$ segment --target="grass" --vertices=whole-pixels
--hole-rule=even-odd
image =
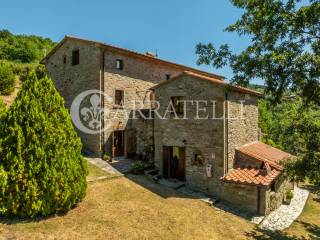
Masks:
[[[320,203],[319,199],[317,199],[315,194],[310,194],[309,198],[303,212],[297,221],[294,222],[285,232],[291,236],[298,236],[302,239],[303,238],[320,239]]]
[[[174,190],[161,186],[150,181],[143,176],[128,175],[124,177],[89,183],[86,198],[75,208],[65,215],[61,216],[53,216],[49,218],[23,221],[3,220],[0,224],[0,237],[14,239],[184,239],[275,239],[268,234],[257,230],[254,225],[238,217],[211,207],[201,201],[188,198]],[[302,222],[306,222],[319,229],[320,221],[320,203],[314,200],[312,195],[304,212],[295,224],[280,235],[278,239],[290,239],[284,234],[289,234],[297,236],[308,236],[310,232]],[[100,176],[101,170],[92,165],[88,165],[91,176]]]

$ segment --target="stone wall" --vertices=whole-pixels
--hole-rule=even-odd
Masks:
[[[258,212],[258,193],[259,189],[257,186],[249,185],[245,185],[229,183],[222,183],[222,189],[220,193],[220,197],[227,202],[228,202],[237,207],[255,214],[256,213]]]
[[[128,141],[127,149],[132,149],[136,148],[136,153],[139,154],[146,155],[150,148],[153,148],[153,140],[151,131],[153,128],[151,121],[144,121],[136,110],[139,109],[150,109],[151,105],[150,100],[151,87],[161,82],[166,81],[166,75],[168,74],[173,77],[182,72],[182,70],[168,65],[164,65],[112,51],[107,51],[105,54],[104,92],[110,97],[110,101],[105,101],[105,109],[111,111],[105,119],[105,125],[112,121],[111,127],[104,132],[104,140],[105,144],[104,148],[106,152],[111,152],[112,143],[111,138],[112,132],[117,129],[121,130],[128,129],[135,132],[136,136],[136,142]],[[115,96],[115,90],[124,90],[124,107],[116,107],[114,103]],[[116,60],[119,59],[123,61],[123,69],[119,71],[116,67]],[[128,121],[128,117],[133,115],[135,113],[138,119],[132,121]],[[152,145],[148,146],[147,145],[152,143]]]
[[[155,164],[162,172],[163,168],[163,146],[169,146],[186,147],[186,184],[191,188],[205,192],[231,202],[235,199],[235,203],[241,205],[248,206],[249,210],[257,211],[257,187],[225,184],[220,179],[225,175],[225,149],[226,145],[225,130],[224,109],[227,105],[225,101],[226,90],[224,85],[217,84],[207,81],[200,80],[189,76],[183,76],[176,80],[156,89],[156,97],[160,104],[159,115],[163,117],[167,106],[172,96],[184,96],[186,101],[197,100],[205,100],[209,102],[216,101],[215,112],[216,117],[221,119],[207,119],[203,120],[195,119],[196,115],[196,106],[187,107],[187,115],[188,119],[160,119],[155,113],[155,129],[154,133],[155,141]],[[230,168],[232,169],[235,152],[235,148],[252,141],[256,141],[258,136],[257,117],[257,98],[240,93],[228,92],[229,117],[235,118],[240,110],[240,104],[239,100],[245,100],[243,111],[243,119],[238,120],[234,119],[228,120],[229,130],[228,135],[230,142],[228,145]],[[204,160],[202,165],[194,165],[193,162],[195,153],[201,152]],[[206,174],[206,165],[211,164],[213,168],[213,176],[209,179]],[[209,116],[213,116],[213,109],[211,105],[206,112]]]
[[[154,133],[155,141],[155,164],[162,172],[163,168],[163,146],[169,146],[186,147],[186,163],[185,168],[186,182],[189,187],[206,192],[218,194],[220,183],[220,179],[223,175],[224,149],[224,128],[223,119],[199,119],[194,119],[196,116],[196,105],[188,104],[186,115],[187,119],[172,119],[174,116],[167,115],[168,119],[161,119],[155,113],[155,129]],[[184,96],[186,101],[199,100],[208,100],[209,104],[212,99],[217,102],[215,107],[216,117],[223,117],[224,86],[220,85],[214,84],[207,81],[203,81],[186,76],[180,78],[155,90],[156,97],[160,104],[159,115],[163,117],[167,107],[172,96]],[[206,165],[210,163],[213,167],[213,175],[211,179],[206,176]],[[201,154],[204,162],[200,165],[194,164],[195,154]],[[213,107],[209,105],[206,112],[198,115],[203,118],[206,114],[213,116]]]
[[[100,84],[100,67],[102,58],[100,48],[69,39],[47,60],[46,65],[47,70],[61,96],[64,98],[66,108],[70,110],[71,104],[77,95],[87,90],[95,89],[99,90]],[[78,134],[81,138],[83,144],[86,149],[93,152],[100,153],[101,151],[101,147],[100,134],[86,134],[76,128]],[[80,61],[79,65],[72,66],[72,51],[79,49]],[[64,63],[64,57],[66,57],[66,63]]]
[[[264,164],[262,161],[259,161],[256,159],[241,152],[236,150],[235,157],[236,160],[235,165],[236,166],[246,167],[259,168]]]
[[[266,204],[265,214],[269,214],[272,211],[280,207],[283,203],[283,202],[286,198],[286,192],[289,190],[293,190],[293,182],[291,182],[288,180],[283,177],[285,176],[281,176],[275,183],[275,191],[272,191],[270,187],[266,190],[266,199],[265,206]]]
[[[247,94],[231,91],[228,94],[228,104],[226,112],[228,113],[228,118],[226,128],[228,133],[226,141],[227,143],[227,162],[228,170],[232,169],[234,165],[235,155],[236,148],[251,142],[258,141],[258,97]]]

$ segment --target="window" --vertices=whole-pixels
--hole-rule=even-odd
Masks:
[[[65,54],[63,57],[63,64],[66,64],[67,60],[67,58]]]
[[[200,152],[196,152],[198,153],[195,153],[194,158],[192,161],[192,165],[201,166],[204,164],[204,160],[203,157]]]
[[[115,90],[115,105],[122,106],[123,106],[124,96],[124,91],[122,90]]]
[[[74,65],[78,65],[79,63],[79,50],[73,50],[72,53],[72,63],[73,67]]]
[[[171,76],[170,74],[166,74],[166,80],[168,80],[172,77]]]
[[[173,105],[174,109],[177,114],[183,114],[184,112],[184,97],[180,96],[174,96],[176,97],[171,97],[171,101]]]
[[[123,70],[123,60],[119,59],[117,59],[116,62],[116,68],[119,70]]]

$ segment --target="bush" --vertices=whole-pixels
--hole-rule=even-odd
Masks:
[[[33,71],[28,77],[12,106],[7,110],[0,127],[0,166],[3,170],[6,181],[6,186],[1,186],[0,199],[0,209],[2,214],[7,216],[32,217],[39,215],[46,216],[55,213],[68,211],[85,197],[86,187],[87,163],[81,155],[81,142],[74,130],[68,111],[64,107],[63,100],[54,87],[52,81],[47,78],[38,79]]]
[[[143,170],[145,166],[144,165],[141,161],[138,161],[132,164],[132,169],[141,170]]]
[[[103,160],[106,161],[111,161],[111,159],[110,155],[106,154],[103,155]]]
[[[14,90],[15,80],[15,76],[10,65],[4,62],[0,62],[0,94],[8,95],[9,94]]]
[[[0,97],[0,123],[1,121],[1,116],[3,116],[6,110],[6,106]]]

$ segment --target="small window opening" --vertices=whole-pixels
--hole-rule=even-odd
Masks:
[[[72,63],[73,67],[74,65],[78,65],[79,63],[79,50],[73,50],[72,53]]]
[[[123,70],[123,60],[119,59],[117,59],[116,62],[116,68],[119,70]]]
[[[174,96],[176,97],[171,97],[171,101],[173,105],[174,109],[177,114],[184,114],[184,97],[182,96]]]
[[[115,105],[122,106],[123,106],[124,95],[124,91],[122,90],[115,90]]]

